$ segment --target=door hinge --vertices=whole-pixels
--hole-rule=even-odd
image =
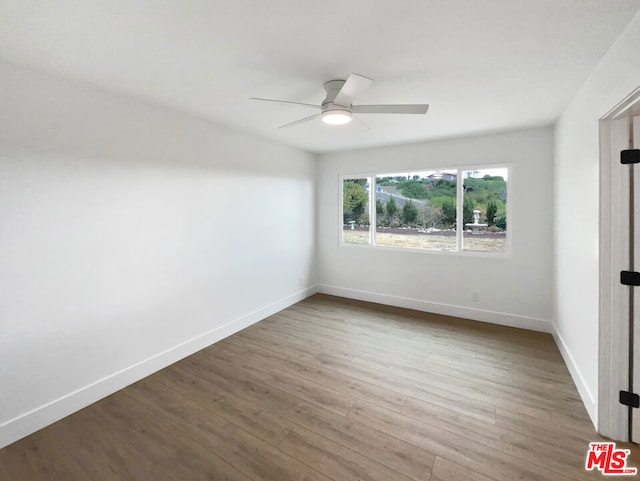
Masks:
[[[621,390],[619,393],[619,402],[624,405],[629,406],[633,408],[640,408],[640,395],[626,391]]]
[[[621,164],[633,164],[640,163],[640,149],[631,149],[627,150],[622,150],[620,153],[620,158]]]
[[[640,273],[633,271],[621,271],[620,276],[620,283],[624,285],[633,286],[640,286]]]

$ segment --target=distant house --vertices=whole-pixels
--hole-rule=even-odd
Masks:
[[[455,181],[458,175],[454,174],[445,172],[437,172],[426,177],[431,181],[434,182],[438,180]]]

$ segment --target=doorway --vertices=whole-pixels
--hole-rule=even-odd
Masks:
[[[640,211],[640,166],[623,165],[620,160],[620,151],[640,147],[640,87],[630,95],[600,120],[600,284],[598,429],[601,434],[616,440],[640,443],[640,409],[631,409],[619,402],[619,391],[640,390],[640,289],[620,284],[620,272],[624,270],[640,271],[640,220],[635,221]],[[635,216],[630,197],[630,185],[632,177],[635,191]]]

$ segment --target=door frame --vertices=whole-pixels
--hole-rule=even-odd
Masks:
[[[619,283],[619,271],[625,268],[624,260],[628,258],[628,218],[624,210],[628,205],[628,191],[624,168],[619,162],[619,150],[631,148],[631,116],[640,115],[640,86],[600,119],[600,164],[599,255],[599,337],[598,408],[597,429],[600,434],[621,441],[628,441],[628,408],[618,403],[618,391],[627,389],[628,373],[628,325],[627,292]]]

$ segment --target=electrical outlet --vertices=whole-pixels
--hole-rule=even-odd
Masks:
[[[473,293],[472,294],[472,302],[478,302],[480,301],[480,297],[479,293],[475,292]]]

